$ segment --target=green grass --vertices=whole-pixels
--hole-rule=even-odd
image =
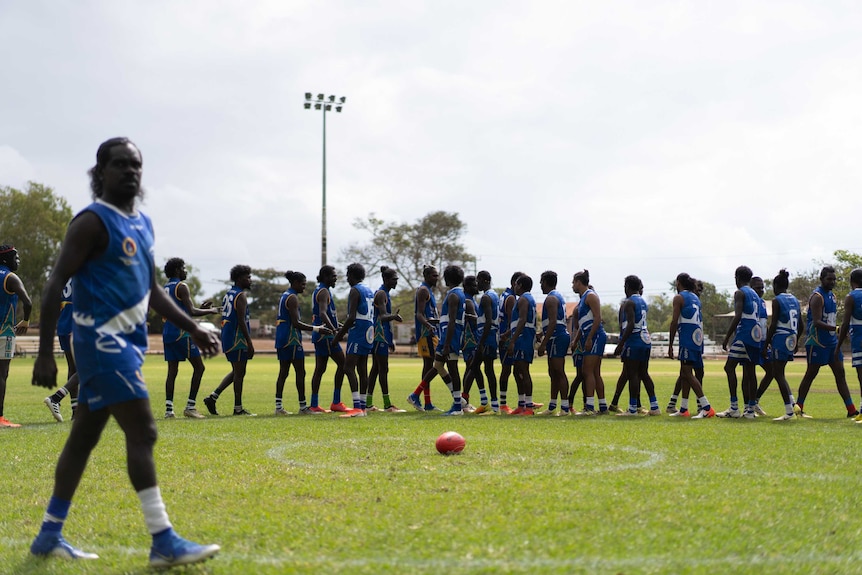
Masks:
[[[854,509],[860,486],[855,463],[862,426],[847,421],[829,372],[821,374],[805,407],[818,419],[773,424],[772,419],[691,421],[674,418],[534,418],[466,416],[455,420],[423,413],[373,414],[363,419],[344,420],[331,416],[278,418],[270,416],[277,363],[262,356],[250,363],[244,404],[261,417],[158,420],[160,438],[156,449],[160,486],[177,531],[194,540],[220,543],[224,551],[213,561],[174,572],[225,574],[248,573],[668,573],[862,573],[862,516]],[[146,573],[149,542],[137,501],[126,475],[123,437],[111,423],[91,460],[64,531],[70,541],[103,556],[85,564],[30,559],[27,546],[38,529],[51,488],[55,462],[70,426],[53,422],[42,402],[46,392],[29,386],[32,359],[13,360],[5,413],[24,428],[0,431],[3,476],[0,489],[0,573]],[[405,359],[392,361],[393,398],[400,406],[418,379],[420,362]],[[158,418],[163,411],[164,361],[154,356],[144,367]],[[727,407],[727,391],[721,363],[707,364],[706,392],[718,409]],[[434,451],[435,437],[452,428],[468,438],[465,453],[443,457]],[[678,363],[658,360],[651,367],[664,408]],[[202,393],[209,392],[229,367],[222,358],[209,360]],[[548,382],[543,362],[535,362],[536,400],[547,402]],[[779,394],[773,386],[762,404],[771,415],[782,412]],[[619,361],[604,362],[608,387],[617,380]],[[436,403],[449,404],[439,379],[431,386]],[[791,386],[796,389],[804,366],[798,361],[790,367]],[[182,366],[177,398],[187,391],[189,366]],[[285,407],[296,411],[295,390],[289,379]],[[219,403],[227,413],[232,399],[230,391]],[[331,378],[323,386],[328,401]]]

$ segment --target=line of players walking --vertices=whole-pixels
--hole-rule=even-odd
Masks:
[[[598,293],[592,288],[588,269],[575,273],[571,285],[580,298],[572,318],[567,317],[564,296],[557,290],[558,274],[548,270],[540,276],[540,288],[546,297],[539,315],[532,293],[533,278],[517,271],[501,295],[491,289],[491,276],[486,270],[467,277],[459,266],[449,265],[442,271],[447,293],[439,309],[434,293],[440,274],[434,266],[426,266],[414,299],[415,340],[423,365],[420,383],[406,399],[414,409],[446,415],[571,415],[586,417],[615,413],[619,416],[661,415],[649,367],[652,346],[647,321],[648,308],[640,278],[632,274],[624,279],[625,298],[618,313],[622,333],[612,355],[621,357],[622,368],[611,402],[607,402],[601,368],[607,341]],[[829,364],[849,417],[862,421],[848,389],[840,347],[850,337],[854,365],[862,388],[862,268],[851,272],[851,291],[845,300],[843,325],[838,329],[834,269],[827,266],[821,271],[821,284],[811,296],[804,325],[799,301],[788,292],[789,274],[783,269],[773,280],[772,322],[763,299],[764,282],[745,265],[735,271],[734,316],[724,340],[730,406],[718,413],[703,392],[703,317],[699,299],[703,283],[682,272],[677,278],[667,354],[673,360],[678,341],[679,378],[665,411],[673,417],[710,418],[752,418],[765,414],[758,402],[774,379],[780,390],[786,411],[776,421],[810,417],[804,410],[805,399],[821,366]],[[372,411],[405,412],[391,401],[388,383],[388,356],[395,350],[391,322],[404,320],[398,309],[393,313],[390,293],[398,285],[398,272],[383,265],[381,286],[375,291],[366,286],[364,266],[352,263],[346,270],[349,286],[346,320],[339,323],[331,291],[338,279],[334,266],[322,266],[312,296],[312,322],[301,320],[298,297],[307,289],[306,275],[292,270],[284,273],[291,286],[281,296],[278,309],[275,346],[280,366],[276,382],[274,414],[288,415],[282,395],[292,367],[301,415],[338,412],[341,417],[363,417]],[[217,308],[208,301],[196,308],[190,294],[184,260],[174,257],[165,264],[166,292],[192,317],[221,314],[223,350],[232,367],[217,388],[202,399],[210,414],[218,415],[217,400],[233,384],[233,415],[253,415],[241,403],[247,364],[254,355],[246,293],[252,286],[250,266],[238,265],[231,270],[232,285]],[[188,359],[193,371],[184,417],[203,418],[196,405],[205,364],[188,334],[165,320],[163,335],[167,373],[165,418],[174,418],[174,391],[180,363]],[[74,398],[77,383],[70,343],[71,289],[67,286],[58,334],[69,365],[69,382],[44,401],[57,421],[62,421],[60,403],[67,394]],[[532,364],[535,356],[546,356],[551,398],[546,408],[533,400]],[[795,399],[784,371],[803,339],[808,366]],[[306,395],[305,353],[302,346],[302,331],[311,332],[315,360],[309,399]],[[439,375],[453,399],[445,412],[431,402],[430,383]],[[336,365],[332,403],[320,405],[320,388],[330,360]],[[570,383],[566,371],[566,358],[571,356],[576,375]],[[352,396],[346,405],[341,396],[345,376]],[[583,408],[576,411],[573,407],[578,388],[582,388]],[[373,396],[379,380],[383,406],[374,405]],[[629,394],[627,409],[616,407],[627,386]],[[479,405],[469,403],[473,385],[478,389]],[[514,380],[517,400],[509,395],[509,380]],[[698,403],[696,409],[688,410],[692,390]],[[764,376],[758,385],[756,365],[764,369]],[[641,404],[641,386],[649,403]],[[736,371],[742,367],[741,387]]]

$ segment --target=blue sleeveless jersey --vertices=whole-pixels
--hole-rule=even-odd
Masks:
[[[568,335],[567,320],[565,310],[565,301],[561,293],[556,290],[551,290],[546,296],[554,296],[556,299],[557,318],[553,333],[553,336]],[[546,299],[542,311],[542,329],[545,330],[548,326],[548,300]]]
[[[756,292],[749,286],[744,286],[739,289],[744,295],[744,299],[742,313],[740,321],[737,327],[735,337],[747,345],[759,348],[764,337],[759,317],[759,305],[760,299]]]
[[[775,301],[778,303],[779,309],[776,328],[771,344],[774,350],[784,350],[791,352],[796,348],[796,336],[801,314],[800,305],[798,301],[793,295],[787,293],[783,293],[775,296]]]
[[[16,293],[10,292],[7,286],[7,280],[10,275],[14,275],[7,266],[0,265],[0,285],[3,289],[0,292],[0,336],[5,337],[15,337],[16,312],[18,297]]]
[[[352,343],[358,343],[364,346],[369,346],[373,343],[374,337],[374,310],[373,301],[374,295],[371,289],[363,283],[359,283],[353,286],[359,293],[359,299],[355,316],[355,321],[348,331],[347,340],[348,346]],[[348,308],[348,315],[353,310]],[[349,300],[347,305],[350,306]]]
[[[491,318],[485,317],[485,312],[481,305],[481,296],[476,306],[477,322],[477,336],[480,341],[486,330],[490,330],[486,341],[490,344],[497,342],[499,323],[499,297],[494,291],[489,289],[484,295],[487,295],[491,301]]]
[[[391,346],[393,342],[391,323],[382,321],[380,315],[375,312],[374,317],[374,342],[384,344]],[[391,315],[391,295],[384,285],[381,286],[376,293],[383,292],[385,296],[385,311],[386,315]]]
[[[163,339],[164,343],[172,343],[190,336],[189,334],[172,323],[165,318],[163,328]],[[164,290],[170,299],[188,314],[190,315],[191,310],[187,308],[177,294],[177,287],[184,282],[176,278],[172,278],[164,285]]]
[[[644,298],[637,294],[633,294],[629,299],[633,302],[635,308],[634,315],[634,326],[631,334],[624,344],[628,347],[637,348],[651,348],[651,337],[648,329],[647,320],[648,306]],[[621,309],[620,318],[621,333],[624,332],[627,326],[627,316]]]
[[[315,289],[312,296],[312,325],[326,325],[322,318],[324,313],[328,316],[334,327],[338,328],[338,324],[335,304],[329,287],[320,282]],[[326,310],[321,310],[317,299],[318,293],[322,290],[326,290],[329,294],[329,303]],[[314,331],[311,338],[312,343],[316,343],[319,341],[334,338],[334,334],[328,335],[322,335]]]
[[[433,288],[423,281],[419,288],[426,288],[430,296],[422,311],[426,318],[431,319],[437,317],[437,303],[434,295]],[[436,336],[439,332],[439,326],[429,333],[428,329],[416,319],[415,322],[415,335],[416,341],[428,336]],[[414,314],[419,313],[418,304],[418,299],[414,293]]]
[[[455,287],[448,291],[442,305],[440,321],[440,336],[438,350],[442,350],[448,330],[453,330],[453,334],[450,343],[450,353],[455,353],[459,351],[463,342],[463,338],[465,314],[465,306],[466,296],[462,287]],[[454,325],[450,324],[449,313],[449,296],[454,293],[458,298]]]
[[[520,299],[525,299],[528,303],[527,309],[526,322],[515,344],[516,349],[532,352],[534,343],[536,340],[536,330],[537,326],[536,317],[536,303],[534,298],[531,293],[526,292],[519,297],[518,304],[513,308],[510,328],[513,334],[520,319],[520,312],[519,307]]]
[[[850,328],[849,335],[853,344],[857,344],[862,341],[862,288],[857,288],[853,290],[849,294],[853,299],[853,307],[850,322]]]
[[[702,353],[703,343],[702,314],[701,303],[697,295],[689,291],[683,291],[679,293],[683,298],[683,304],[678,322],[679,345],[681,349],[686,349]]]
[[[302,333],[300,329],[293,325],[287,306],[289,297],[298,297],[296,291],[292,289],[287,289],[281,296],[277,313],[276,328],[275,348],[279,349],[290,346],[298,346],[302,344]],[[297,307],[297,317],[301,319],[301,310]]]
[[[834,347],[837,343],[837,339],[836,332],[822,329],[815,327],[809,299],[809,305],[807,313],[807,327],[808,331],[805,345],[808,347]],[[837,305],[835,297],[832,291],[827,291],[818,286],[815,291],[815,294],[819,293],[823,300],[823,305],[821,321],[831,326],[836,326],[837,316]]]
[[[154,236],[150,219],[141,212],[129,215],[98,199],[78,214],[90,211],[100,218],[108,234],[108,241],[105,251],[94,259],[86,261],[73,277],[73,348],[80,378],[82,384],[103,373],[132,373],[140,370],[148,344],[146,324],[150,293],[154,278],[153,242]]]
[[[581,332],[581,337],[586,338],[594,322],[594,317],[590,308],[586,302],[587,296],[591,293],[595,293],[593,289],[588,289],[581,297],[578,303],[577,311],[578,313],[578,326]],[[604,329],[602,324],[600,324],[597,329],[595,335],[604,334]]]
[[[228,291],[223,298],[222,303],[222,346],[223,352],[227,353],[232,351],[248,349],[248,345],[238,323],[242,321],[248,326],[250,315],[250,311],[248,306],[246,306],[244,317],[239,318],[235,305],[235,300],[244,290],[234,285]]]
[[[73,320],[72,316],[74,308],[72,301],[72,279],[70,278],[67,282],[62,292],[60,314],[57,325],[57,336],[67,336],[71,335],[73,328]]]
[[[506,301],[510,296],[515,298],[515,305],[513,305],[513,311],[517,303],[517,298],[511,288],[506,288],[500,296],[499,299],[498,316],[498,320],[501,331],[506,332],[510,330],[511,322],[511,314],[507,314],[505,309]]]

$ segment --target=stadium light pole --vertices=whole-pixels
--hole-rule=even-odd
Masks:
[[[311,92],[306,92],[305,97],[304,108],[307,110],[313,109],[322,111],[323,118],[322,159],[322,207],[321,242],[321,266],[327,265],[327,222],[326,199],[326,113],[332,111],[333,107],[337,113],[341,113],[346,101],[346,97],[341,97],[336,100],[337,96],[333,95],[326,96],[322,93],[317,94],[316,99],[313,99]]]

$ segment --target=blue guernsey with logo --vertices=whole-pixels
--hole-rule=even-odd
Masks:
[[[375,312],[374,317],[374,342],[385,344],[389,346],[393,345],[393,340],[391,322],[386,322],[382,321],[380,314]],[[375,294],[381,292],[385,295],[385,315],[391,315],[391,296],[385,285],[382,285]]]
[[[299,346],[302,342],[302,331],[293,325],[290,314],[287,307],[288,301],[291,297],[297,297],[297,292],[292,289],[288,289],[281,295],[277,315],[276,329],[275,348],[279,349],[290,346]],[[301,319],[301,310],[297,307],[297,317]]]
[[[0,290],[0,336],[5,337],[15,337],[16,312],[18,297],[16,293],[10,291],[7,286],[7,281],[10,275],[14,275],[8,267],[0,264],[0,286],[3,286]]]
[[[791,352],[796,348],[796,336],[801,314],[799,301],[792,295],[787,293],[783,293],[776,296],[775,299],[779,307],[779,311],[775,333],[771,342],[773,349],[781,349]]]
[[[191,336],[188,333],[164,318],[163,333],[163,339],[164,343],[172,343],[184,338]],[[172,278],[164,285],[164,290],[170,299],[188,314],[192,311],[187,308],[177,294],[177,289],[183,282],[177,278]]]
[[[567,320],[565,310],[565,301],[561,293],[556,290],[552,290],[546,295],[549,297],[553,296],[556,300],[555,306],[557,311],[556,324],[553,331],[553,336],[568,335]],[[542,329],[546,330],[548,326],[548,313],[549,301],[546,296],[545,303],[542,310]]]
[[[697,295],[689,291],[683,291],[679,293],[683,298],[683,304],[678,322],[679,344],[680,348],[688,349],[694,351],[701,352],[703,344],[702,314],[701,303]]]
[[[454,330],[449,345],[450,353],[455,353],[459,351],[463,342],[463,336],[465,316],[465,306],[466,296],[462,287],[456,287],[449,290],[443,302],[440,320],[440,337],[438,349],[442,349],[449,329]],[[449,311],[449,299],[452,294],[457,295],[457,306],[455,314],[455,322],[453,326],[450,322]]]
[[[437,317],[437,304],[432,287],[423,281],[419,288],[425,288],[429,294],[429,298],[425,305],[423,310],[421,310],[425,317],[430,320]],[[431,333],[417,318],[415,321],[415,337],[417,341],[424,337],[437,335],[439,330],[436,329]],[[414,294],[414,313],[417,314],[421,311],[418,308],[418,300]]]
[[[329,287],[320,282],[315,289],[312,296],[312,325],[326,325],[322,318],[324,313],[328,316],[334,327],[337,328],[338,324],[335,304]],[[329,294],[329,304],[325,310],[321,310],[319,305],[317,295],[322,290],[326,290]],[[312,343],[327,339],[333,339],[335,334],[323,335],[314,331],[311,338]]]
[[[222,303],[222,346],[223,352],[227,353],[232,351],[248,349],[248,345],[239,325],[240,321],[245,322],[246,327],[248,327],[250,316],[250,312],[248,306],[246,306],[244,317],[239,317],[235,305],[236,298],[243,292],[242,288],[234,285],[227,292],[223,298]]]
[[[593,289],[588,289],[581,297],[578,303],[577,311],[578,313],[578,326],[581,332],[581,338],[583,339],[587,338],[594,322],[594,317],[591,309],[587,303],[587,296],[591,293],[595,293]],[[602,324],[600,324],[597,329],[595,334],[597,337],[600,333],[604,333],[604,329]]]
[[[491,302],[491,317],[487,318],[481,303],[481,295],[476,306],[477,320],[477,336],[480,341],[486,330],[490,330],[486,341],[490,344],[497,342],[499,322],[499,297],[494,291],[489,289],[484,295],[488,296]]]
[[[834,347],[837,343],[837,339],[836,332],[815,327],[809,298],[809,305],[807,313],[807,338],[805,343],[806,347]],[[813,298],[815,294],[820,294],[823,300],[823,305],[822,314],[820,320],[830,326],[836,326],[837,314],[837,305],[835,297],[832,291],[826,291],[820,285],[811,296]]]
[[[635,348],[651,348],[651,337],[648,330],[647,321],[648,306],[644,298],[637,294],[633,294],[630,299],[634,305],[634,320],[633,331],[626,341],[624,345]],[[621,311],[620,318],[621,333],[624,332],[627,326],[627,315]]]
[[[760,346],[764,336],[759,317],[759,305],[760,299],[756,292],[749,286],[744,286],[739,289],[744,295],[744,299],[741,318],[736,330],[735,338],[749,346],[758,347]]]
[[[513,334],[516,329],[520,319],[520,299],[528,301],[526,318],[526,322],[515,344],[516,349],[532,352],[534,343],[536,340],[536,329],[537,325],[536,318],[536,303],[531,293],[526,292],[519,297],[518,303],[513,309],[510,327]]]
[[[72,279],[70,278],[67,282],[62,292],[60,314],[57,325],[57,336],[66,336],[71,335],[73,328],[73,318],[72,316],[74,308],[72,301]]]
[[[357,343],[367,346],[372,345],[374,338],[374,309],[373,302],[374,294],[370,288],[363,283],[359,283],[353,286],[359,293],[359,297],[354,322],[349,329],[347,338],[348,346],[352,343]],[[349,308],[350,302],[348,299],[348,315],[354,310]]]
[[[73,277],[73,346],[79,375],[82,384],[103,373],[132,373],[140,370],[148,344],[146,324],[150,293],[154,275],[153,244],[154,238],[151,220],[141,212],[129,215],[104,202],[98,200],[80,212],[90,211],[100,218],[107,232],[108,240],[105,250],[96,258],[86,261]]]

